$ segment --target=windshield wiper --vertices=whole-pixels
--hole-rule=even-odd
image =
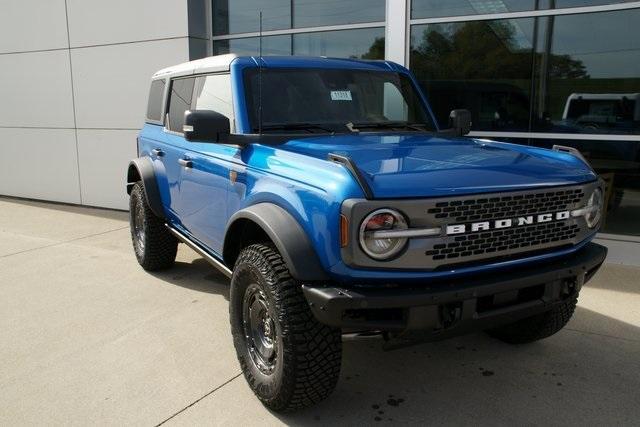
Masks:
[[[350,123],[354,131],[361,128],[374,128],[378,129],[397,128],[402,128],[414,130],[423,132],[426,131],[430,131],[427,124],[419,123],[397,122],[392,122],[377,122],[355,123]]]
[[[311,131],[311,129],[316,129],[324,131],[330,133],[336,133],[333,129],[317,124],[311,123],[306,123],[297,122],[293,123],[286,123],[263,125],[261,130],[306,130]]]

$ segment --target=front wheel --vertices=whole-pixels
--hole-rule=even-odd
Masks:
[[[269,408],[276,411],[290,411],[312,405],[327,397],[336,386],[340,372],[341,356],[341,330],[320,324],[313,316],[302,293],[301,284],[291,277],[284,261],[275,248],[269,244],[254,244],[242,250],[235,265],[231,282],[230,303],[230,321],[234,343],[241,368],[248,383],[258,398]]]
[[[553,335],[562,329],[570,320],[575,310],[577,303],[577,295],[568,299],[553,306],[551,310],[487,331],[490,335],[507,343],[512,344],[521,344],[533,342]]]

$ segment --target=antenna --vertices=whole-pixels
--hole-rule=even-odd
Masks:
[[[262,123],[263,119],[262,114],[262,60],[262,33],[263,29],[262,16],[262,9],[259,13],[259,45],[258,80],[259,90],[258,99],[258,132],[260,136],[262,133]]]

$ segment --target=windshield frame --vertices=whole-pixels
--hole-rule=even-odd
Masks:
[[[270,67],[244,67],[238,82],[242,87],[242,92],[248,128],[248,133],[255,134],[266,131],[270,134],[273,132],[289,134],[300,134],[304,135],[370,133],[438,133],[440,129],[426,98],[414,77],[408,72],[403,70],[385,69],[338,68],[328,67]],[[358,122],[358,125],[363,125],[361,130],[346,118],[344,122],[314,121],[305,121],[310,128],[301,127],[302,123],[292,121],[284,123],[258,123],[258,106],[254,106],[254,96],[249,79],[261,72],[266,74],[272,72],[308,72],[310,71],[335,71],[395,75],[402,83],[407,85],[412,94],[414,107],[420,108],[424,118],[423,123],[415,123],[411,121],[402,121],[389,119],[385,121]],[[281,129],[278,125],[292,124],[293,129]],[[403,90],[399,88],[406,102]],[[418,128],[424,126],[424,131]],[[394,83],[390,78],[389,82]]]

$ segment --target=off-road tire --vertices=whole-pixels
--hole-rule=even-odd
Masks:
[[[131,237],[134,250],[138,262],[146,271],[153,271],[165,269],[173,266],[176,257],[178,241],[166,228],[163,220],[157,217],[151,210],[148,203],[144,189],[141,182],[136,182],[133,186],[130,196],[129,213]],[[141,222],[143,233],[142,237],[137,236],[136,227],[138,222]]]
[[[529,343],[552,336],[563,328],[570,320],[575,310],[577,302],[577,295],[570,297],[564,301],[557,304],[549,311],[508,324],[494,329],[488,330],[488,334],[504,342],[511,344],[522,344]]]
[[[274,411],[285,412],[304,408],[325,399],[333,391],[339,378],[342,352],[341,331],[319,323],[314,317],[303,295],[300,283],[292,278],[283,259],[272,244],[254,244],[242,250],[236,262],[231,282],[230,301],[230,322],[234,343],[241,368],[249,385],[263,404]],[[272,373],[266,374],[258,368],[250,353],[250,338],[246,335],[243,320],[243,304],[250,288],[255,288],[256,284],[263,290],[275,328],[276,356]]]

